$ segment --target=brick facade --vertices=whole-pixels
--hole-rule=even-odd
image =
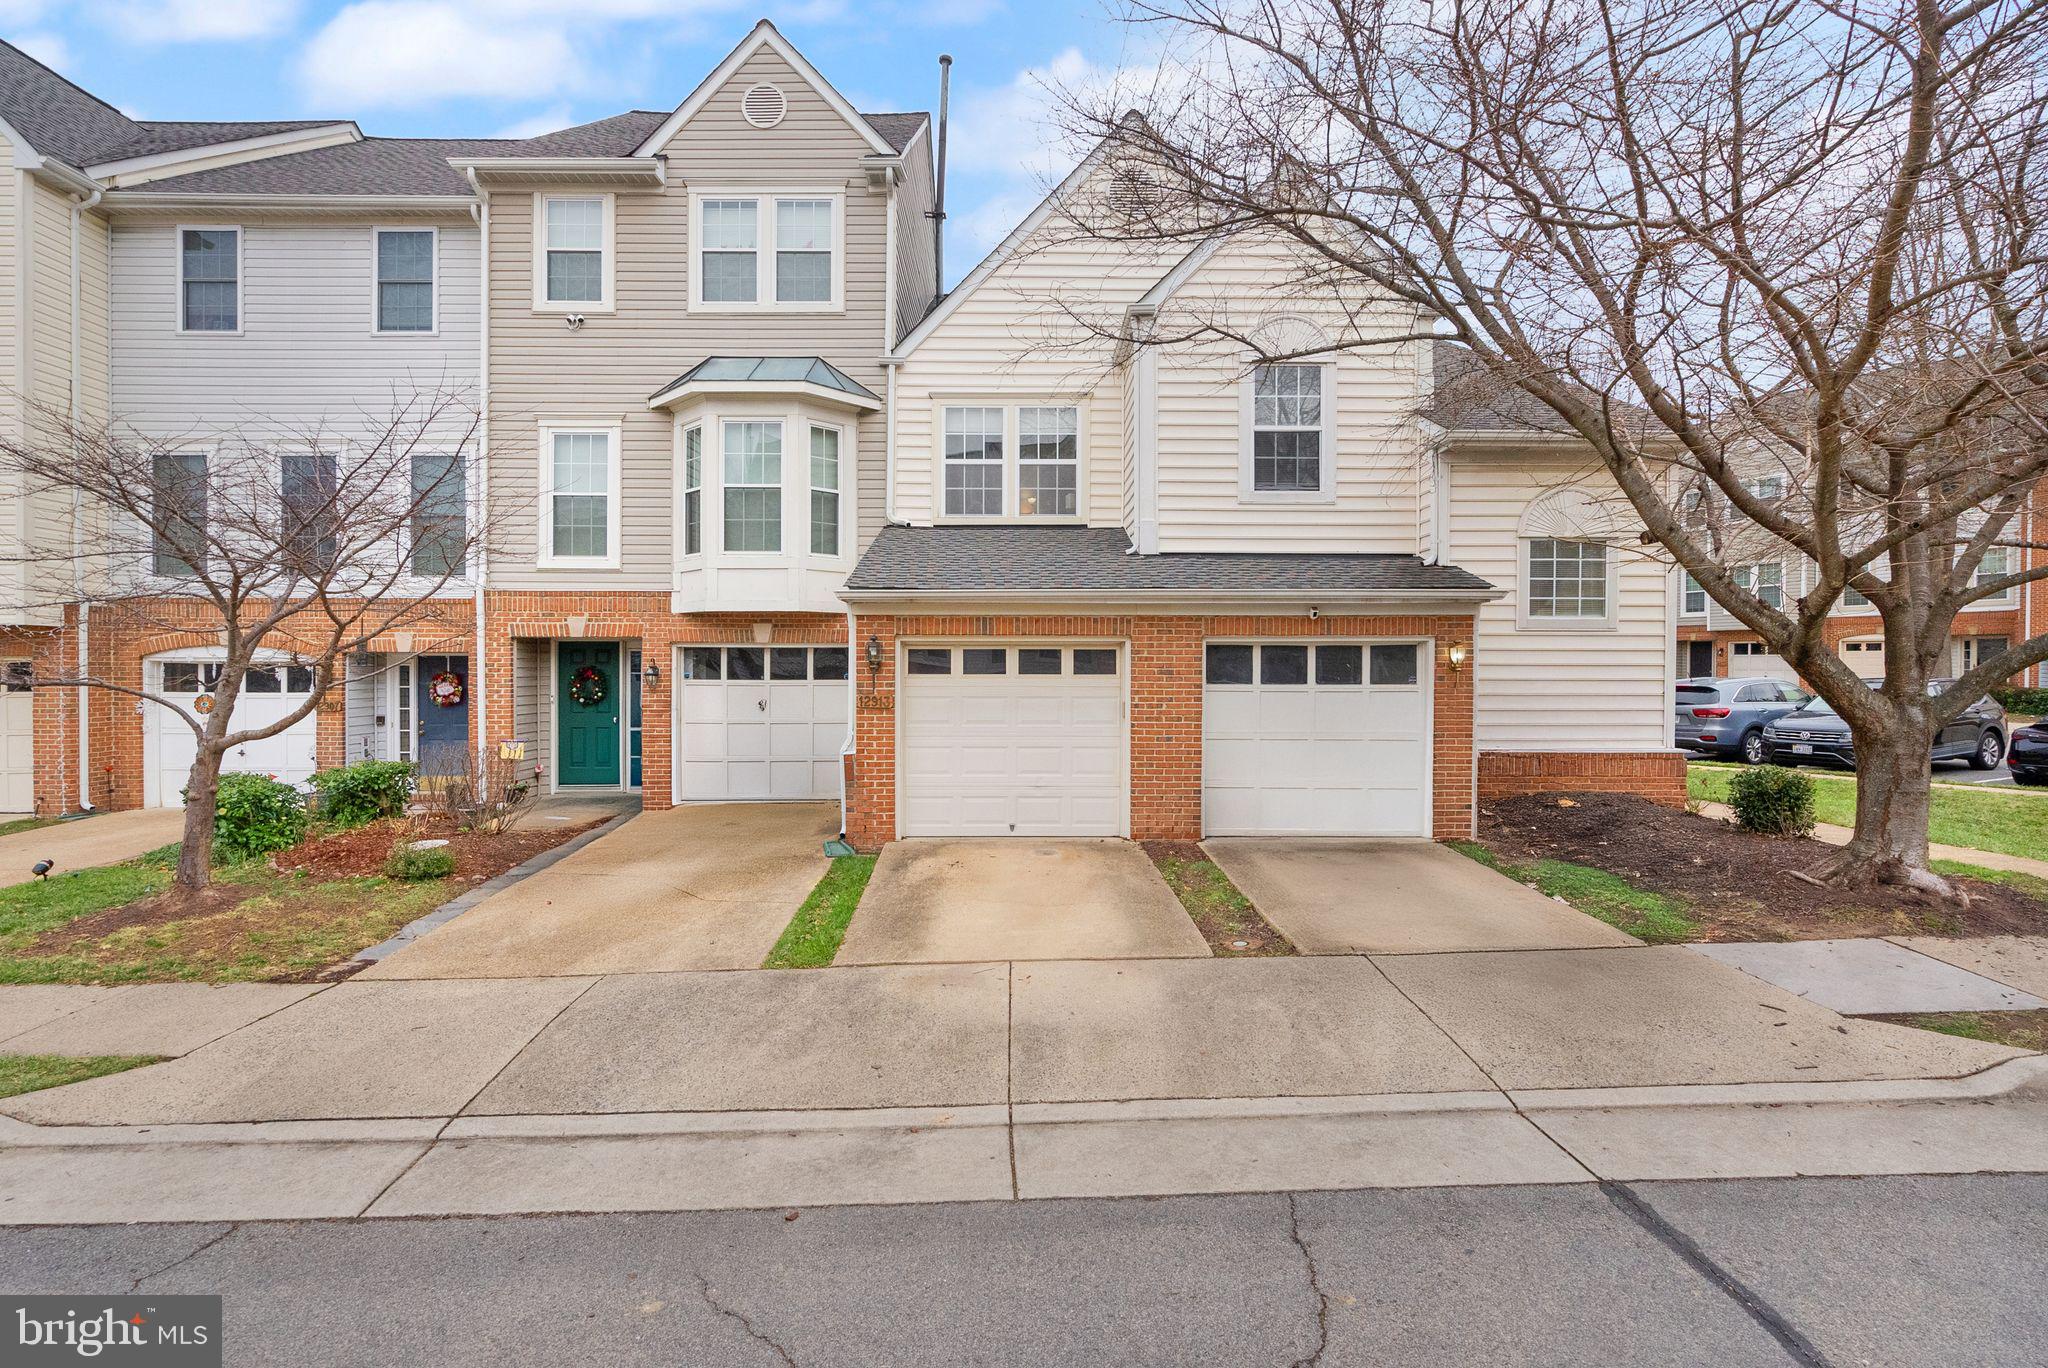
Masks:
[[[1687,797],[1685,756],[1677,751],[1594,753],[1482,752],[1478,758],[1478,800],[1481,806],[1505,797],[1544,792],[1613,792],[1637,794],[1666,806],[1683,808]]]
[[[1959,613],[1952,630],[1952,642],[1974,637],[2005,637],[2009,643],[2023,639],[2021,609],[2017,606],[2008,610]],[[1710,641],[1715,644],[1714,675],[1725,678],[1735,673],[1730,645],[1760,641],[1758,635],[1745,629],[1715,631],[1699,625],[1681,625],[1676,632],[1677,642]],[[1824,625],[1824,642],[1829,652],[1839,653],[1842,641],[1858,638],[1883,637],[1883,620],[1875,614],[1831,616]],[[2035,615],[2043,621],[2048,621],[2048,609]],[[2031,634],[2039,634],[2044,628],[2036,624]]]
[[[1432,832],[1440,839],[1469,836],[1473,829],[1472,618],[1463,616],[1274,616],[1206,615],[903,615],[862,613],[855,626],[856,742],[848,790],[848,839],[868,850],[895,838],[897,817],[896,734],[896,661],[898,640],[1039,638],[1127,642],[1130,677],[1130,827],[1134,839],[1194,840],[1202,835],[1202,716],[1204,643],[1211,639],[1434,638],[1434,743]],[[1449,647],[1463,645],[1469,658],[1461,671],[1449,667]],[[880,646],[881,665],[871,673],[865,657],[870,637]]]

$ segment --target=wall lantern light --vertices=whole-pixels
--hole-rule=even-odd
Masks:
[[[1448,661],[1449,669],[1453,672],[1460,671],[1467,658],[1467,649],[1465,645],[1460,643],[1450,645],[1448,652]]]
[[[870,684],[871,690],[875,685],[882,657],[882,647],[877,636],[871,634],[865,646],[865,657],[870,673]]]
[[[661,679],[661,672],[657,664],[650,662],[644,666],[642,673],[645,686],[651,688],[658,687]]]

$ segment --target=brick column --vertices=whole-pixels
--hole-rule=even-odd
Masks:
[[[1134,840],[1198,840],[1202,833],[1202,721],[1205,618],[1136,616],[1130,619],[1130,767],[1131,833]]]
[[[854,692],[856,751],[849,764],[847,839],[858,848],[868,851],[896,838],[896,649],[899,627],[898,620],[891,615],[861,616],[855,622],[848,663],[855,680]],[[881,664],[872,675],[865,661],[866,644],[871,635],[881,643]]]

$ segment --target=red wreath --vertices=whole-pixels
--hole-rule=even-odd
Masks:
[[[461,674],[451,671],[442,671],[432,676],[429,681],[428,691],[429,699],[435,706],[446,708],[459,706],[464,702],[466,693],[466,681]]]

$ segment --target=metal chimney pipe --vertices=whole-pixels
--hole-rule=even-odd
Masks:
[[[935,202],[929,217],[933,219],[935,274],[935,287],[942,295],[946,290],[943,265],[943,242],[947,161],[950,70],[953,60],[950,54],[940,54],[940,82]]]

